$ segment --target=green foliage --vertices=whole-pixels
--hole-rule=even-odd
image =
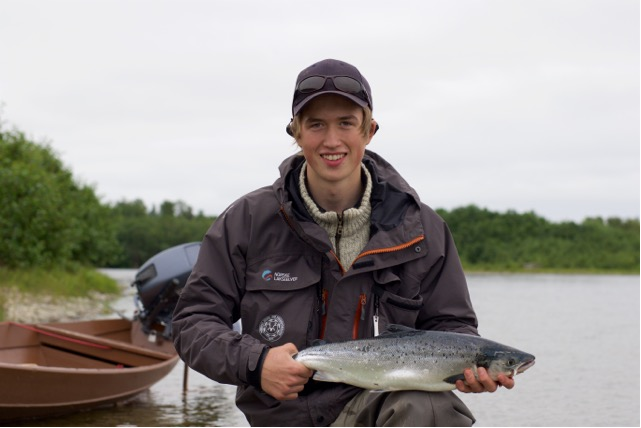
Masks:
[[[54,274],[61,269],[81,279],[71,287],[81,290],[83,281],[99,290],[101,286],[96,278],[89,277],[79,266],[138,267],[152,256],[174,245],[201,240],[215,218],[193,213],[192,209],[182,201],[165,201],[157,208],[148,209],[141,200],[119,202],[112,206],[102,204],[91,187],[78,184],[49,146],[33,143],[18,131],[6,132],[0,127],[0,261],[0,287],[3,275],[13,281],[26,281],[28,288],[47,283],[47,288],[56,289]],[[438,210],[450,227],[463,262],[467,269],[499,270],[639,272],[639,220],[589,218],[578,224],[571,222],[551,223],[531,212],[522,214],[512,211],[497,213],[472,205],[448,211]],[[34,280],[25,278],[11,279],[8,274],[34,267]],[[63,281],[74,282],[70,277]]]
[[[69,269],[32,268],[28,269],[18,269],[2,267],[0,271],[0,289],[13,287],[25,293],[58,295],[56,296],[85,296],[91,292],[95,292],[107,294],[116,294],[121,291],[117,282],[92,268],[80,267]]]
[[[439,214],[445,219],[452,232],[463,263],[467,268],[489,270],[589,271],[639,272],[639,220],[589,218],[578,224],[571,222],[551,223],[531,212],[522,214],[511,211],[501,214],[471,205],[450,211],[438,210]]]
[[[119,250],[113,225],[109,220],[109,208],[101,204],[92,188],[77,184],[70,173],[57,158],[50,147],[30,142],[23,133],[16,131],[5,132],[0,129],[0,241],[4,243],[0,248],[0,266],[15,267],[50,266],[62,266],[72,263],[99,265],[107,264]]]
[[[122,250],[120,257],[110,267],[138,267],[154,255],[170,247],[189,242],[200,241],[215,218],[205,216],[201,213],[194,215],[191,208],[181,201],[175,202],[166,201],[162,203],[158,214],[154,209],[148,210],[141,200],[136,200],[132,202],[122,201],[112,207],[112,218],[117,229],[117,234]]]

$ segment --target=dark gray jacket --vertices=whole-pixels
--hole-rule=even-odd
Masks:
[[[453,331],[476,334],[477,321],[470,300],[465,278],[452,237],[444,221],[431,209],[420,202],[416,193],[388,163],[373,152],[367,151],[363,161],[373,179],[371,235],[370,241],[351,266],[342,266],[333,251],[326,231],[311,220],[300,198],[297,181],[304,157],[295,155],[285,160],[280,167],[281,176],[272,186],[259,189],[237,200],[214,222],[203,240],[197,262],[177,304],[173,320],[174,341],[178,353],[190,367],[219,382],[238,385],[237,404],[252,425],[297,426],[324,426],[333,422],[344,406],[360,390],[347,385],[310,381],[297,400],[277,401],[260,390],[261,355],[267,348],[293,342],[300,351],[319,338],[332,342],[373,336],[375,314],[381,333],[391,322],[421,329]],[[242,335],[232,329],[232,324],[242,318]]]

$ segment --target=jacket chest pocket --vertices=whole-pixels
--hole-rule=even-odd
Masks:
[[[250,334],[269,346],[277,346],[290,342],[294,343],[299,349],[305,347],[309,331],[315,327],[314,316],[318,306],[317,297],[320,278],[320,260],[313,257],[306,257],[299,255],[272,256],[247,268],[245,293],[241,301],[241,316],[243,324],[243,333]]]
[[[419,313],[423,305],[423,298],[420,294],[420,283],[407,278],[402,278],[393,272],[386,270],[374,273],[374,278],[375,282],[373,288],[374,301],[373,304],[373,320],[375,327],[375,333],[381,333],[385,331],[390,324],[399,324],[411,327],[415,327]]]

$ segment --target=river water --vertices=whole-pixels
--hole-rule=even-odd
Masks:
[[[468,283],[479,321],[481,335],[532,353],[536,356],[536,365],[517,377],[516,387],[512,390],[501,389],[493,394],[459,394],[477,418],[476,426],[640,426],[640,359],[639,355],[640,321],[639,276],[615,275],[472,274],[468,274]],[[76,414],[67,417],[28,422],[27,426],[248,426],[247,421],[234,405],[235,387],[218,384],[191,370],[187,374],[188,390],[183,392],[184,365],[181,361],[170,375],[129,403],[115,407]],[[130,315],[133,310],[133,290],[127,286],[126,295],[114,304],[114,309]],[[136,272],[131,270],[105,270],[128,285]]]

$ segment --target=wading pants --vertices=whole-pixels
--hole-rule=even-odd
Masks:
[[[422,426],[426,427],[447,426],[471,426],[476,421],[472,414],[465,404],[452,392],[397,391],[393,392],[375,392],[365,390],[352,399],[345,407],[332,426],[358,426],[375,427],[398,426]]]

